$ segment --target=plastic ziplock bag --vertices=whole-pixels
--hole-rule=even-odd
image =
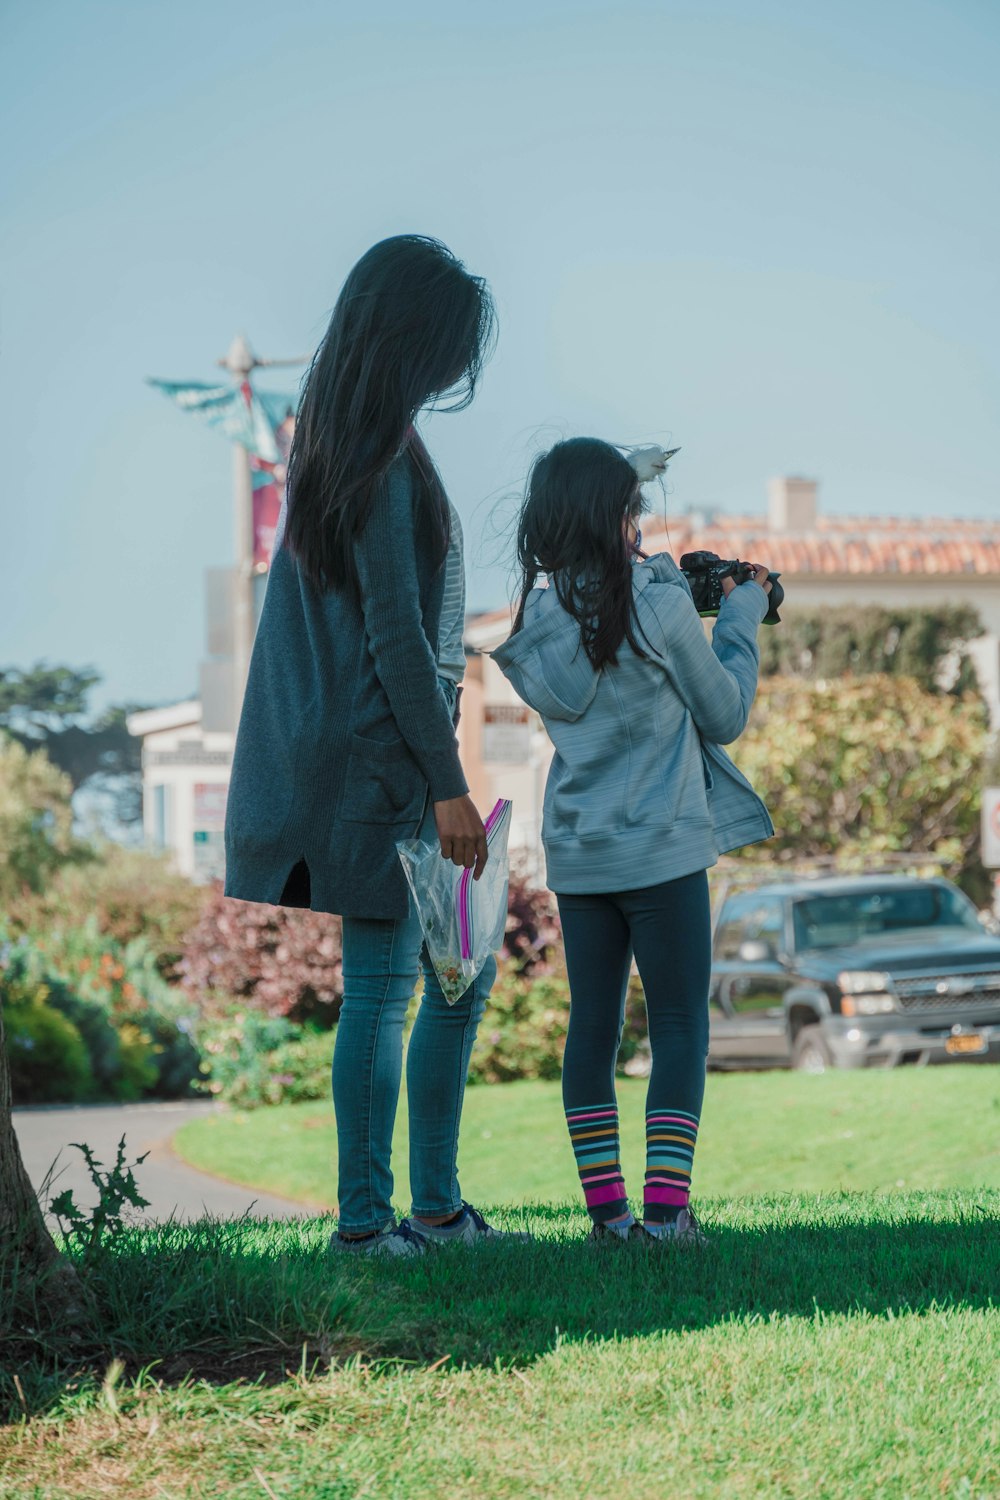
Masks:
[[[396,846],[422,926],[426,947],[447,1003],[454,1005],[476,979],[490,954],[502,945],[506,927],[509,871],[508,840],[512,803],[501,798],[485,822],[489,858],[479,881],[473,881],[473,870],[459,867],[442,857],[439,844],[415,840],[401,841]]]

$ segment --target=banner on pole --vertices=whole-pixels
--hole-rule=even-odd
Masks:
[[[279,393],[256,391],[247,379],[239,385],[193,382],[175,382],[153,379],[148,382],[171,399],[183,410],[189,411],[246,449],[249,455],[253,482],[253,568],[261,574],[269,569],[279,514],[284,496],[287,464],[294,428],[294,407],[291,399]]]

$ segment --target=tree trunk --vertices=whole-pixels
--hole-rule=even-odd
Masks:
[[[81,1291],[75,1270],[67,1258],[60,1254],[45,1223],[38,1201],[24,1166],[12,1119],[12,1098],[10,1074],[6,1051],[2,1009],[0,1004],[0,1273],[17,1283],[45,1281],[46,1302],[53,1312],[77,1308],[81,1300]]]

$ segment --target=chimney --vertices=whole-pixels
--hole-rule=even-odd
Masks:
[[[799,477],[783,476],[770,479],[768,483],[768,514],[769,528],[772,532],[813,531],[816,525],[818,481]]]

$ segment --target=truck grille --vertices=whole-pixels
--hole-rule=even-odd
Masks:
[[[893,983],[902,1009],[910,1011],[927,1011],[949,1009],[959,1006],[986,1006],[1000,1008],[1000,972],[957,973],[894,978]]]

